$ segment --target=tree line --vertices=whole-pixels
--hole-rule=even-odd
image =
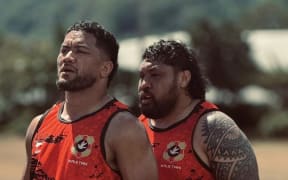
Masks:
[[[217,104],[226,112],[235,119],[237,123],[246,133],[256,137],[288,137],[288,124],[287,120],[288,112],[287,80],[288,73],[281,71],[270,73],[263,72],[253,63],[248,46],[241,36],[242,31],[247,29],[270,28],[288,28],[288,14],[284,9],[286,1],[280,0],[258,4],[254,1],[247,0],[236,3],[221,1],[204,2],[195,0],[191,1],[185,0],[180,1],[164,0],[153,2],[149,0],[145,3],[138,1],[126,0],[121,3],[117,1],[90,1],[86,0],[81,7],[77,0],[66,4],[60,0],[61,7],[57,7],[60,13],[53,14],[54,18],[49,25],[51,36],[49,40],[34,29],[36,23],[28,25],[21,25],[20,19],[14,23],[7,21],[12,24],[7,27],[9,31],[19,32],[17,36],[12,36],[7,32],[3,31],[0,35],[0,55],[1,59],[0,74],[0,130],[23,134],[32,118],[36,115],[43,112],[61,97],[61,92],[57,91],[55,84],[56,76],[56,61],[59,45],[62,40],[66,24],[60,21],[58,17],[63,16],[68,19],[66,23],[70,23],[73,19],[90,18],[96,16],[104,22],[121,38],[144,35],[150,33],[160,33],[182,29],[190,33],[192,45],[197,50],[207,76],[210,81],[210,86],[221,92],[218,96]],[[139,114],[136,89],[138,76],[136,72],[130,72],[120,69],[111,86],[111,93],[120,97],[130,96],[129,104],[135,115]],[[241,90],[251,85],[259,86],[273,93],[279,100],[277,107],[265,104],[250,104],[241,100]],[[27,41],[21,35],[26,35],[35,31],[39,38]],[[254,7],[246,10],[241,9],[235,12],[229,9],[236,6],[241,7]],[[24,0],[26,9],[39,5],[30,3]],[[109,14],[102,9],[96,12],[92,11],[94,7],[105,7]],[[68,18],[71,14],[70,9],[75,10],[79,15]],[[16,26],[22,26],[32,29],[23,31]],[[219,10],[219,7],[225,7],[220,2],[226,2],[225,9]],[[55,4],[49,4],[50,8],[55,8]],[[24,17],[33,22],[33,18]],[[42,24],[44,29],[48,28]]]

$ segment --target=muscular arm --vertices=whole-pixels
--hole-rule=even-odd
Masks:
[[[30,172],[31,156],[31,145],[34,132],[36,128],[41,117],[41,115],[35,117],[31,122],[28,128],[27,128],[25,140],[26,154],[26,165],[24,170],[24,174],[22,179],[25,180],[30,180]]]
[[[139,122],[136,117],[127,112],[123,112],[116,115],[109,126],[106,137],[107,141],[107,158],[114,161],[114,164],[118,170],[119,169],[122,176],[124,180],[155,180],[158,178],[156,161],[153,154],[151,146],[149,142],[144,128]],[[111,160],[110,163],[111,166]],[[113,161],[112,164],[113,167]]]
[[[259,179],[257,163],[256,158],[251,145],[249,141],[243,132],[239,128],[233,120],[222,112],[212,112],[207,115],[200,120],[200,130],[203,142],[203,149],[207,156],[209,165],[212,170],[214,175],[216,179],[227,180],[257,180]]]

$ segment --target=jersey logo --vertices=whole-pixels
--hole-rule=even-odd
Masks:
[[[73,146],[71,148],[71,153],[77,157],[80,158],[86,157],[90,155],[92,150],[92,145],[94,142],[94,138],[91,136],[83,135],[79,135],[75,137]]]
[[[181,161],[184,157],[184,151],[186,147],[186,143],[184,142],[177,141],[173,141],[171,142],[167,145],[166,149],[163,154],[163,158],[168,161],[170,162],[174,162]]]

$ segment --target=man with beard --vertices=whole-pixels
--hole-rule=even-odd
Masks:
[[[219,110],[215,104],[205,101],[205,79],[201,73],[194,51],[181,42],[160,40],[147,48],[142,57],[143,60],[140,65],[140,76],[138,88],[139,100],[139,106],[143,114],[139,118],[144,125],[148,134],[155,155],[158,163],[159,175],[159,180],[208,180],[212,179],[223,180],[255,180],[259,179],[256,158],[251,145],[248,139],[231,118]]]
[[[117,69],[117,58],[119,46],[113,35],[96,22],[82,21],[71,26],[67,31],[58,56],[57,61],[58,78],[56,82],[57,87],[65,93],[65,100],[55,104],[45,113],[34,118],[28,128],[26,138],[27,164],[23,179],[28,180],[33,179],[66,180],[86,180],[90,179],[113,180],[119,179],[132,180],[138,180],[157,179],[157,167],[155,159],[144,128],[138,120],[127,110],[127,106],[108,95],[107,89],[111,80]]]

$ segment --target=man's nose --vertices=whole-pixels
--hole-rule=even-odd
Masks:
[[[151,84],[150,81],[149,81],[145,78],[146,79],[142,79],[140,82],[140,86],[139,89],[142,90],[148,89],[151,88]]]
[[[64,56],[63,54],[62,61],[68,63],[73,63],[77,60],[76,59],[75,55],[72,50],[68,51]]]

